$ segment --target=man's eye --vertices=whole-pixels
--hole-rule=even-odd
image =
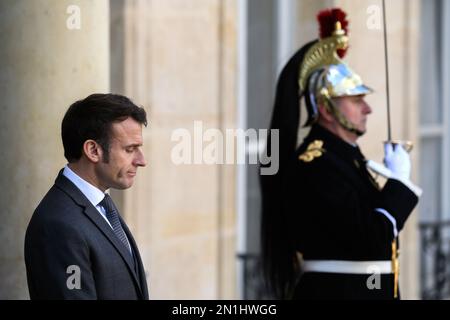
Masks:
[[[128,153],[132,153],[134,150],[134,148],[127,148],[126,151]]]

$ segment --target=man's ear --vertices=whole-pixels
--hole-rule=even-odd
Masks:
[[[318,110],[321,118],[322,117],[326,122],[332,122],[334,118],[333,117],[333,116],[324,103],[320,103],[318,106]]]
[[[83,145],[83,152],[86,157],[92,162],[97,163],[101,160],[103,155],[103,151],[100,145],[95,141],[90,139],[91,140],[86,140]]]

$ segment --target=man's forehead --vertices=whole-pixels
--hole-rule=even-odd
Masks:
[[[112,123],[111,128],[113,128],[115,130],[131,131],[136,130],[142,130],[142,124],[141,124],[132,118],[130,117],[127,118],[121,121],[116,121]]]
[[[142,124],[138,123],[138,122],[131,118],[126,118],[128,119],[118,122],[112,123],[111,128],[111,137],[118,139],[123,139],[127,138],[142,141]]]

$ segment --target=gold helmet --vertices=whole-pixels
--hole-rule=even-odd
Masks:
[[[339,122],[343,127],[358,134],[362,134],[339,111],[332,99],[338,97],[363,95],[373,93],[372,89],[363,84],[361,77],[354,72],[342,59],[346,52],[349,40],[347,34],[347,28],[348,22],[345,18],[346,14],[341,10],[337,8],[336,9],[326,10],[319,13],[318,18],[321,29],[321,38],[307,50],[300,65],[299,78],[300,97],[304,97],[305,99],[308,116],[305,126],[311,125],[317,121],[318,117],[318,104],[324,104]]]

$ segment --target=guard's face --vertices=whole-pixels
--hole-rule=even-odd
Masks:
[[[367,128],[367,120],[368,116],[372,111],[371,107],[368,105],[364,99],[365,95],[360,95],[356,96],[348,96],[337,98],[335,99],[337,106],[346,119],[356,126],[357,129],[362,132],[366,132]]]
[[[132,186],[138,167],[145,166],[146,164],[141,148],[143,143],[142,132],[142,125],[137,122],[133,119],[129,117],[124,121],[112,124],[111,128],[109,159],[107,163],[103,161],[98,162],[96,168],[97,176],[101,185],[106,189],[110,188],[121,189],[126,189]]]

